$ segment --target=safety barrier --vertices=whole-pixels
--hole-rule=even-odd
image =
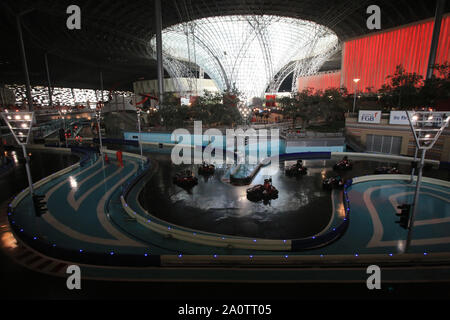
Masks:
[[[401,156],[396,155],[380,154],[363,153],[347,152],[332,152],[331,155],[333,158],[346,156],[352,159],[366,160],[370,160],[387,162],[393,162],[406,163],[410,164],[414,159],[413,157]],[[425,162],[434,166],[439,166],[440,162],[436,160],[432,160],[426,159]]]
[[[361,183],[365,182],[381,180],[399,180],[410,181],[411,177],[410,175],[390,174],[380,174],[378,175],[370,175],[357,177],[353,179],[353,184]],[[422,182],[426,183],[433,184],[445,187],[450,188],[450,181],[446,181],[438,179],[426,177],[422,177]],[[414,176],[413,181],[417,181],[417,176]]]
[[[75,146],[71,146],[70,148],[72,153],[79,153],[83,155],[83,156],[80,161],[80,167],[81,167],[85,166],[88,161],[91,160],[92,156],[96,157],[96,156],[99,151],[97,148],[89,147]]]
[[[242,164],[238,164],[230,174],[230,183],[237,185],[246,185],[250,184],[263,165],[261,161],[250,173],[248,176],[242,177],[237,177],[235,176],[242,166]]]
[[[320,244],[321,247],[335,241],[343,235],[349,226],[350,206],[347,189],[352,185],[352,179],[348,179],[345,183],[343,187],[343,201],[344,205],[345,215],[340,224],[325,232],[316,236],[310,238],[294,240],[292,242],[292,251],[298,251],[303,250],[309,248],[314,248],[315,245]]]
[[[139,146],[139,142],[134,140],[117,139],[107,138],[102,138],[102,144],[109,144],[122,145]],[[98,143],[100,142],[98,138],[94,138],[93,141],[94,143]]]
[[[241,164],[235,167],[235,168],[230,175],[230,182],[234,184],[247,185],[251,183],[254,178],[261,168],[269,164],[275,157],[269,157],[264,159],[258,163],[256,167],[252,170],[248,176],[244,177],[235,177],[236,172],[240,169]],[[331,152],[300,152],[298,153],[291,153],[279,155],[278,154],[279,160],[284,161],[301,159],[305,160],[324,159],[331,159]]]

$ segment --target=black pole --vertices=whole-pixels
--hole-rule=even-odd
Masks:
[[[155,12],[156,34],[156,51],[157,61],[158,79],[159,101],[159,105],[161,106],[163,102],[164,86],[164,71],[162,57],[162,21],[161,0],[155,0]]]
[[[436,55],[439,42],[439,36],[441,27],[442,17],[445,5],[446,0],[437,0],[434,25],[430,50],[430,52],[427,70],[426,79],[430,79],[432,76],[434,71],[433,67],[435,64]]]
[[[44,56],[45,60],[45,63],[46,71],[48,86],[49,103],[49,107],[52,108],[53,104],[52,95],[52,87],[50,77],[50,75],[48,63],[48,57],[46,52]]]
[[[33,109],[33,104],[31,92],[31,88],[28,69],[26,56],[24,44],[23,39],[21,24],[20,16],[18,14],[16,17],[16,21],[18,32],[21,51],[21,53],[23,68],[25,79],[26,88],[26,92],[28,103],[28,111],[32,111]]]

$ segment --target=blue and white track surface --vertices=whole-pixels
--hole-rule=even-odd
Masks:
[[[15,237],[18,241],[7,249],[17,262],[30,268],[44,273],[64,275],[66,265],[75,264],[82,266],[83,276],[87,278],[139,281],[307,281],[320,278],[325,281],[358,281],[366,278],[366,273],[356,274],[350,268],[335,272],[332,266],[351,266],[369,264],[373,262],[403,264],[405,257],[424,263],[436,261],[450,261],[450,188],[445,184],[424,183],[420,197],[420,205],[415,225],[412,244],[408,254],[402,254],[407,232],[394,222],[397,204],[412,201],[415,185],[403,180],[378,180],[356,183],[347,190],[351,208],[349,226],[339,239],[324,247],[298,252],[253,250],[214,247],[179,240],[156,233],[130,219],[123,208],[120,199],[123,184],[133,179],[139,172],[141,160],[134,157],[125,157],[125,165],[122,169],[113,161],[106,165],[100,160],[94,161],[47,182],[37,189],[37,193],[46,195],[49,212],[40,217],[35,216],[29,195],[20,201],[8,218],[13,232],[1,229],[3,236]],[[450,279],[449,268],[407,270],[394,268],[389,276],[392,281],[406,281],[422,277],[428,279]],[[130,199],[134,199],[142,186],[138,183],[130,192]],[[343,197],[334,193],[336,209],[343,205]],[[340,213],[335,209],[330,223],[330,228]],[[300,272],[298,266],[311,266]],[[314,268],[328,264],[329,269]],[[140,208],[130,200],[129,204]],[[238,266],[246,266],[247,268],[233,268]]]

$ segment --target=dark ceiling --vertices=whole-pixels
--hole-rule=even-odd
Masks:
[[[44,53],[48,53],[52,83],[57,86],[92,88],[99,88],[99,70],[103,71],[104,84],[106,89],[132,89],[132,82],[138,79],[156,79],[156,64],[149,54],[148,43],[154,33],[154,5],[152,0],[46,0],[2,0],[0,4],[0,36],[3,44],[0,53],[0,83],[24,83],[23,71],[21,63],[16,23],[16,15],[22,13],[23,32],[31,80],[32,84],[46,84]],[[381,9],[382,30],[435,16],[434,15],[436,0],[270,0],[246,0],[242,1],[224,0],[162,0],[162,9],[163,27],[207,16],[242,14],[266,14],[286,16],[310,20],[329,27],[343,40],[372,32],[366,28],[366,7],[376,3]],[[81,9],[81,30],[67,30],[66,25],[67,14],[65,9],[72,4],[77,4]],[[332,68],[339,65],[339,58],[327,63]],[[450,1],[447,1],[445,12],[450,12]]]

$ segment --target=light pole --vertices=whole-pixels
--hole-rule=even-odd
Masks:
[[[416,151],[421,150],[422,152],[420,162],[418,166],[418,171],[416,183],[416,187],[412,206],[412,210],[408,225],[408,232],[405,249],[406,253],[410,246],[412,239],[412,233],[417,212],[419,205],[419,199],[421,182],[426,150],[431,149],[449,123],[450,121],[450,116],[449,116],[442,112],[420,111],[414,111],[410,112],[406,111],[407,115],[416,145]],[[440,124],[438,121],[440,118]]]
[[[22,148],[23,153],[26,161],[25,165],[26,169],[30,192],[31,196],[34,196],[34,191],[31,174],[29,163],[29,157],[26,150],[26,144],[28,144],[34,117],[34,112],[14,112],[16,113],[3,112],[1,115],[12,133],[17,142]]]
[[[140,148],[140,153],[141,157],[143,157],[143,151],[141,141],[141,112],[142,110],[140,108],[136,107],[137,115],[138,124],[138,128],[139,132],[138,141]],[[143,164],[143,159],[142,161]],[[144,158],[140,158],[142,159]]]
[[[416,146],[415,150],[413,163],[414,162],[416,165],[418,154],[418,148]],[[414,165],[411,172],[411,176],[410,183],[413,183],[414,179],[415,167]]]
[[[53,107],[52,90],[50,76],[49,68],[48,63],[48,56],[46,52],[44,55],[44,59],[46,71],[48,86],[49,103],[49,107],[51,108]]]
[[[250,112],[248,107],[243,105],[238,108],[240,109],[238,109],[241,115],[244,125],[247,125],[248,123],[248,119],[250,115]]]
[[[355,111],[356,103],[357,89],[358,89],[357,85],[360,80],[359,78],[357,78],[353,79],[353,80],[355,84],[354,99],[353,107],[353,111],[352,113],[356,112]]]
[[[63,122],[63,126],[65,138],[65,144],[66,148],[68,147],[66,131],[65,116],[67,112],[67,110],[65,109],[61,109],[63,110],[58,110],[59,113],[61,118],[62,118]]]
[[[95,114],[97,122],[98,129],[98,133],[100,148],[100,154],[103,159],[102,149],[103,149],[102,143],[101,126],[100,128],[101,122],[101,109],[97,109],[95,104],[91,104],[90,106],[91,110],[95,111]]]

